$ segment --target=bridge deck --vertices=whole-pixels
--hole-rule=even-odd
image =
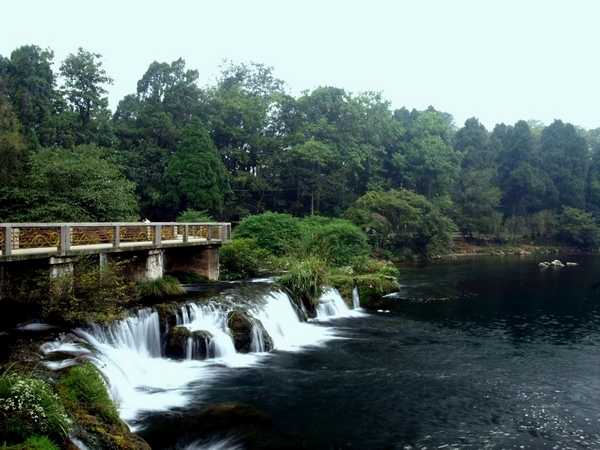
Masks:
[[[207,245],[218,245],[231,239],[231,225],[226,223],[70,223],[68,224],[0,224],[0,262],[20,261],[24,260],[46,258],[54,256],[77,256],[87,254],[121,252],[162,248]]]

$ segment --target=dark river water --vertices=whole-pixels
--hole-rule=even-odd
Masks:
[[[252,443],[240,448],[277,448],[280,441],[288,448],[327,449],[461,449],[508,448],[559,449],[600,448],[600,291],[594,285],[600,281],[600,258],[576,258],[581,266],[541,270],[533,260],[486,258],[415,269],[402,269],[402,298],[392,301],[389,313],[370,312],[365,318],[341,319],[334,323],[343,339],[329,341],[325,345],[295,353],[276,352],[258,367],[233,369],[199,394],[198,401],[179,411],[148,416],[141,434],[156,448],[184,448],[183,443],[212,438],[188,423],[209,403],[242,402],[269,415],[270,431],[261,429],[263,444]],[[235,429],[229,435],[235,443]],[[268,434],[279,436],[274,442]]]

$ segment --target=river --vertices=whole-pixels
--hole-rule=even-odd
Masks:
[[[186,385],[187,399],[171,409],[137,413],[134,427],[155,448],[222,448],[391,449],[443,449],[524,448],[543,449],[600,448],[600,291],[594,287],[600,280],[600,257],[579,257],[580,266],[541,270],[533,259],[481,258],[420,268],[402,269],[400,298],[389,301],[389,311],[372,311],[353,317],[339,316],[305,325],[313,328],[304,330],[317,340],[300,347],[278,349],[247,364],[218,364],[206,368]],[[236,401],[256,408],[260,417],[256,435],[250,441],[238,437],[239,425],[203,428],[207,405]],[[257,421],[242,426],[244,433]]]

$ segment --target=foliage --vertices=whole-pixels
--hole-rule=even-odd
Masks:
[[[311,220],[316,226],[309,226],[305,223],[308,219],[304,219],[302,226],[304,230],[305,236],[302,243],[303,251],[308,254],[318,256],[334,266],[340,266],[349,264],[353,259],[369,255],[370,249],[366,235],[360,228],[348,221],[339,219],[326,221],[325,223],[318,224]]]
[[[208,212],[213,218],[235,221],[270,210],[302,216],[316,213],[338,218],[361,198],[374,192],[411,190],[435,206],[437,218],[451,217],[465,236],[508,239],[549,239],[549,233],[539,231],[548,217],[560,215],[564,207],[576,208],[600,217],[600,130],[584,130],[558,120],[547,126],[535,121],[496,125],[490,133],[476,118],[469,118],[461,128],[456,126],[451,115],[431,107],[424,110],[392,109],[390,102],[376,92],[351,93],[340,87],[324,86],[292,96],[270,66],[256,63],[226,63],[214,84],[200,88],[198,71],[188,67],[182,58],[169,62],[153,61],[141,76],[134,91],[122,98],[112,117],[107,104],[108,87],[112,81],[99,54],[80,48],[56,65],[52,50],[26,44],[0,59],[0,221],[94,221],[135,220],[140,214],[153,220],[170,221],[190,210]],[[414,238],[390,229],[394,244],[377,250],[405,254],[430,255],[445,249],[447,237],[440,220],[423,234],[440,233],[441,239]],[[277,239],[270,244],[254,233],[243,234],[277,256],[304,252],[293,226],[286,228],[287,239]],[[420,221],[409,217],[410,231]]]
[[[343,298],[349,301],[352,299],[352,291],[356,286],[363,306],[368,306],[370,301],[381,298],[381,296],[397,291],[399,287],[398,281],[399,271],[394,265],[386,261],[369,258],[357,258],[352,266],[339,268],[331,271],[328,279],[332,286],[339,290]]]
[[[40,297],[43,317],[49,320],[60,322],[71,325],[93,322],[108,322],[120,317],[128,303],[136,297],[135,286],[126,277],[126,263],[110,263],[102,268],[98,267],[97,261],[83,259],[76,264],[74,273],[63,275],[51,282],[47,294]]]
[[[199,124],[194,124],[183,131],[182,143],[178,147],[175,153],[169,160],[166,170],[166,181],[173,187],[167,191],[171,194],[169,201],[176,205],[178,210],[205,208],[212,213],[218,214],[222,213],[226,194],[229,192],[228,175],[209,135]]]
[[[81,365],[72,367],[61,378],[58,384],[57,389],[62,400],[71,409],[82,408],[91,414],[98,416],[109,422],[118,422],[119,418],[117,410],[109,396],[106,385],[102,377],[98,371],[90,362]]]
[[[5,372],[0,378],[0,440],[18,443],[35,434],[53,437],[62,440],[68,433],[71,427],[71,423],[58,397],[47,383],[39,379]]]
[[[561,241],[580,248],[585,249],[597,250],[600,245],[600,228],[595,222],[591,214],[576,208],[565,207],[562,212],[559,219],[558,237]]]
[[[178,280],[172,276],[166,275],[161,278],[153,280],[147,280],[138,283],[137,288],[141,298],[145,298],[158,299],[166,297],[179,296],[185,294],[185,291]]]
[[[211,222],[215,220],[212,217],[206,210],[201,210],[187,209],[178,214],[176,221],[179,222],[194,222],[198,223]]]
[[[243,238],[236,238],[221,247],[219,256],[221,268],[221,275],[226,279],[236,279],[252,277],[258,275],[263,271],[271,266],[272,254],[266,249],[259,247],[255,239]]]
[[[2,447],[3,450],[59,450],[59,447],[51,441],[48,437],[44,436],[40,436],[34,435],[26,439],[23,443],[14,445],[7,447]]]
[[[30,196],[28,205],[23,205],[24,209],[19,218],[25,221],[51,222],[60,221],[131,221],[137,217],[137,206],[133,184],[124,177],[116,166],[107,159],[107,154],[102,149],[92,146],[81,146],[70,150],[61,149],[45,150],[32,155],[32,166],[26,193]]]
[[[294,298],[302,301],[305,306],[313,306],[317,304],[320,297],[327,282],[327,266],[325,262],[319,259],[313,257],[298,261],[289,268],[288,272],[279,278],[279,284],[288,290]]]
[[[296,248],[300,239],[300,225],[298,219],[288,214],[266,212],[266,213],[250,216],[242,220],[234,231],[235,238],[244,238],[255,239],[259,247],[267,250],[274,255],[280,256],[291,250]]]
[[[445,216],[424,197],[407,190],[393,190],[386,192],[369,192],[358,199],[346,213],[345,216],[363,229],[369,237],[372,244],[377,250],[397,253],[407,249],[417,256],[426,258],[447,251],[451,239],[451,235],[455,228],[453,222]]]

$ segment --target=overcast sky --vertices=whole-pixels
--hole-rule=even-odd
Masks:
[[[0,54],[7,56],[15,47],[32,43],[53,49],[58,62],[80,46],[103,55],[105,67],[115,81],[109,92],[113,110],[121,96],[135,91],[136,83],[152,60],[169,62],[181,56],[187,61],[188,66],[199,70],[201,84],[213,83],[223,58],[238,62],[255,61],[274,66],[276,75],[286,81],[290,92],[296,93],[322,85],[334,85],[355,92],[370,90],[382,91],[395,107],[424,108],[430,105],[453,114],[458,125],[474,115],[490,128],[497,122],[512,123],[520,119],[536,119],[548,123],[557,118],[588,128],[600,127],[600,0],[390,0],[346,1],[278,0],[169,0],[159,1],[105,0],[97,2],[74,0],[3,0],[0,12]]]

